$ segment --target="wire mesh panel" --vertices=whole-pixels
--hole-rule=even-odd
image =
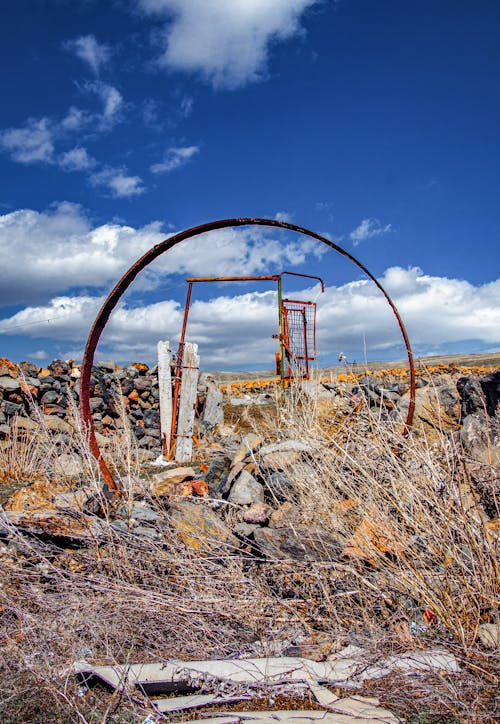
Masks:
[[[290,375],[290,363],[294,363],[308,374],[308,361],[316,359],[316,303],[284,299],[282,303],[284,330],[284,345],[287,357]]]

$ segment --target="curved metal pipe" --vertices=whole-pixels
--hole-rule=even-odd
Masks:
[[[304,227],[278,220],[257,218],[233,218],[206,223],[180,232],[154,246],[135,262],[121,278],[109,294],[93,323],[87,342],[82,363],[80,383],[80,414],[89,437],[90,450],[99,463],[102,474],[109,490],[117,494],[121,492],[102,456],[96,437],[90,407],[90,382],[95,350],[103,330],[112,312],[122,295],[141,271],[159,256],[181,242],[204,233],[225,228],[251,225],[282,228],[302,234],[320,241],[351,261],[372,280],[385,297],[397,320],[406,348],[410,373],[410,402],[403,434],[407,435],[412,424],[415,404],[415,373],[413,357],[408,336],[404,324],[394,303],[388,294],[375,277],[362,263],[346,250],[323,236]]]

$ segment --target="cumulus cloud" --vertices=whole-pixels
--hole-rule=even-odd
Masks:
[[[144,11],[167,19],[165,30],[165,50],[159,62],[167,68],[200,74],[217,88],[235,88],[261,79],[265,76],[270,46],[274,43],[285,40],[301,32],[300,20],[305,10],[318,2],[318,0],[253,0],[210,0],[137,0]]]
[[[86,149],[82,147],[76,147],[58,156],[58,163],[62,169],[68,171],[81,171],[93,168],[97,163],[95,159],[89,155]]]
[[[349,236],[355,247],[360,243],[368,239],[393,231],[393,226],[389,224],[382,226],[378,219],[370,218],[362,220],[358,227],[351,232]]]
[[[108,45],[99,43],[96,39],[94,35],[85,35],[65,42],[63,46],[65,49],[73,53],[91,69],[95,75],[99,74],[101,66],[107,63],[111,55],[111,50]]]
[[[38,163],[52,163],[54,152],[54,129],[49,119],[44,117],[40,119],[29,119],[24,127],[16,128],[10,128],[0,133],[0,147],[9,154],[13,160],[23,164]]]
[[[189,146],[187,147],[171,147],[166,150],[162,161],[158,163],[154,164],[150,167],[151,172],[157,174],[168,173],[186,164],[192,158],[199,153],[199,146]]]
[[[476,340],[492,347],[500,346],[500,280],[476,286],[462,280],[426,275],[418,268],[406,269],[394,267],[387,270],[380,280],[394,299],[407,327],[413,345],[425,349],[442,348],[466,340]],[[214,297],[206,302],[196,299],[196,287],[189,320],[187,338],[199,344],[204,367],[251,366],[272,367],[276,341],[272,339],[277,323],[277,294],[275,290],[259,291],[231,296],[214,286]],[[377,288],[367,279],[328,288],[322,296],[316,286],[293,295],[318,302],[318,349],[321,361],[336,359],[340,350],[362,350],[365,345],[369,355],[377,357],[377,352],[393,349],[400,353],[402,342],[393,314]],[[153,360],[158,338],[178,340],[182,323],[182,307],[172,299],[133,307],[124,302],[113,314],[102,341],[107,353],[119,361],[135,359]],[[45,337],[63,344],[83,343],[87,336],[90,322],[95,316],[102,302],[102,297],[78,296],[54,298],[46,305],[27,308],[0,323],[0,333],[22,333],[31,337]]]
[[[108,167],[91,175],[90,179],[92,186],[108,188],[114,198],[123,198],[141,195],[146,190],[142,183],[141,177],[134,175],[129,175],[124,167],[118,168]]]
[[[0,216],[0,247],[3,252],[3,260],[0,266],[0,305],[44,303],[54,295],[58,296],[74,287],[99,290],[115,282],[142,254],[168,236],[158,221],[139,228],[111,223],[94,226],[79,206],[71,203],[61,203],[44,212],[23,209]],[[311,240],[295,236],[285,239],[262,227],[244,227],[240,229],[225,229],[184,242],[162,256],[138,278],[136,284],[153,287],[165,276],[173,274],[194,275],[236,275],[266,273],[270,269],[281,271],[284,266],[293,266],[303,263],[309,254],[320,255],[325,247]]]

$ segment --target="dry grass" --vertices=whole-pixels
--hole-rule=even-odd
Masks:
[[[499,618],[498,542],[487,527],[471,483],[469,463],[452,435],[434,436],[431,444],[422,434],[403,441],[396,426],[364,410],[341,418],[295,388],[259,418],[258,431],[266,440],[296,438],[310,442],[312,451],[290,464],[285,472],[292,481],[288,497],[295,514],[289,518],[298,530],[321,531],[317,544],[332,539],[337,545],[321,561],[263,561],[221,543],[203,556],[182,544],[160,503],[149,501],[165,517],[161,541],[143,539],[111,527],[112,515],[102,520],[100,536],[81,545],[56,545],[52,539],[25,535],[12,528],[8,545],[0,543],[0,721],[5,722],[141,722],[150,710],[142,696],[81,690],[71,673],[72,662],[83,658],[94,663],[220,657],[243,651],[274,650],[278,641],[298,641],[312,634],[327,634],[336,649],[349,642],[365,646],[372,661],[388,653],[419,647],[443,647],[454,653],[461,665],[460,675],[398,680],[397,676],[365,685],[366,691],[379,695],[384,703],[412,722],[490,722],[496,719],[495,687],[498,683],[498,652],[485,650],[478,641],[478,625]],[[3,480],[31,480],[38,475],[54,480],[52,437],[41,428],[40,434],[46,453],[44,460],[11,452],[0,455],[0,474]],[[146,491],[141,481],[137,452],[125,427],[106,453],[130,500]],[[78,450],[84,461],[85,479],[99,487],[98,473],[75,419],[71,451]],[[483,465],[481,475],[498,515],[494,471]],[[229,521],[238,517],[235,508],[228,505],[219,512]],[[352,552],[347,558],[338,554],[347,548]]]

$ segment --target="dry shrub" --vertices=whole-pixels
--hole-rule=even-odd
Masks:
[[[477,627],[484,621],[498,619],[498,541],[489,533],[468,476],[468,462],[450,434],[428,443],[423,435],[402,439],[399,426],[366,409],[341,417],[295,386],[269,410],[264,436],[261,416],[257,431],[267,439],[297,438],[310,443],[310,450],[284,470],[292,482],[288,499],[295,512],[289,523],[324,551],[319,560],[261,560],[249,546],[238,549],[212,541],[203,555],[183,545],[160,503],[149,501],[163,518],[161,542],[111,527],[112,513],[101,521],[101,535],[76,546],[11,531],[8,545],[0,544],[2,575],[0,587],[0,721],[144,721],[148,707],[142,697],[81,691],[70,670],[73,661],[84,658],[94,663],[120,663],[177,658],[221,657],[246,652],[280,650],[279,641],[292,642],[323,631],[332,641],[332,651],[350,642],[364,645],[372,662],[389,652],[422,647],[444,647],[455,654],[462,668],[458,676],[437,675],[404,681],[412,696],[402,696],[402,682],[395,677],[365,685],[366,690],[381,695],[384,703],[422,723],[440,715],[442,721],[487,722],[495,718],[494,688],[497,674],[495,653],[480,647]],[[129,503],[147,487],[140,479],[137,453],[125,425],[105,454],[124,487]],[[88,452],[83,432],[75,422],[75,444],[88,462],[87,474],[99,486],[99,474]],[[235,521],[236,509],[228,505],[218,510],[225,521]]]

